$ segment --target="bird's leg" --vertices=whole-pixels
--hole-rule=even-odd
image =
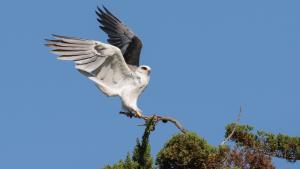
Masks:
[[[135,115],[137,118],[141,118],[142,116],[141,112],[137,111],[135,111]]]

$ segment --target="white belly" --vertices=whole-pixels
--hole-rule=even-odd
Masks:
[[[124,86],[124,87],[121,94],[122,106],[125,110],[133,112],[136,111],[142,112],[141,111],[138,107],[137,104],[138,99],[140,95],[144,90],[147,86],[149,81],[149,77],[145,78],[147,79],[142,79],[137,82],[136,85],[132,85]]]

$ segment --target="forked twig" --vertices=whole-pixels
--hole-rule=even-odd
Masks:
[[[147,123],[148,120],[152,118],[154,118],[156,124],[157,123],[161,121],[164,123],[170,122],[174,124],[182,133],[185,133],[189,130],[187,130],[181,125],[179,121],[174,118],[169,117],[165,116],[161,116],[157,115],[147,116],[143,115],[140,117],[135,116],[135,114],[130,112],[120,112],[121,115],[125,115],[130,118],[133,118],[131,117],[142,119]]]

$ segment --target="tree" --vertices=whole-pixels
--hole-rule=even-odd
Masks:
[[[227,169],[237,168],[246,169],[272,169],[276,168],[273,166],[271,157],[262,153],[258,152],[243,147],[235,146],[233,149],[225,145],[217,147],[208,144],[206,140],[194,133],[189,133],[185,134],[179,134],[174,136],[168,141],[164,147],[158,154],[157,159],[157,163],[160,169],[214,169],[218,168]]]
[[[166,118],[171,120],[182,133],[175,135],[166,142],[164,146],[157,155],[156,162],[157,168],[162,169],[246,169],[275,169],[275,167],[272,163],[272,156],[288,159],[290,162],[294,162],[300,159],[300,137],[292,137],[281,134],[277,135],[258,130],[256,134],[253,133],[253,127],[248,125],[239,125],[235,123],[226,126],[226,131],[225,135],[227,140],[233,141],[234,145],[230,146],[223,144],[217,147],[209,144],[206,140],[195,133],[189,132],[183,128],[177,120],[172,118]],[[156,123],[163,120],[162,116],[152,116],[150,117],[144,117],[146,127],[141,141],[138,138],[132,156],[128,153],[125,159],[120,161],[112,166],[106,166],[102,169],[155,169],[154,161],[150,154],[151,150],[149,140],[150,134],[154,131]]]
[[[239,145],[256,151],[256,152],[260,152],[266,155],[274,156],[275,157],[282,158],[286,159],[291,162],[295,162],[296,160],[300,160],[300,137],[292,137],[287,135],[281,134],[274,134],[263,131],[257,131],[255,135],[253,132],[254,127],[247,125],[241,125],[231,124],[226,127],[226,137],[231,133],[234,128],[236,128],[234,133],[230,139]]]
[[[253,150],[247,148],[236,146],[233,147],[235,148],[230,149],[227,153],[226,157],[223,164],[222,163],[223,168],[229,169],[233,168],[250,169],[275,169],[275,167],[272,163],[272,159],[271,157],[260,152],[257,152]]]
[[[160,169],[186,169],[197,168],[202,169],[206,168],[208,162],[211,157],[215,156],[217,149],[212,146],[208,144],[206,140],[198,136],[194,133],[190,133],[183,134],[178,134],[174,136],[167,142],[162,150],[158,154],[157,159],[157,163]]]

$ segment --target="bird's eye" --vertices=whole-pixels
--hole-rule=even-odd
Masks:
[[[141,67],[141,69],[146,71],[147,69],[148,71],[147,67],[143,67],[145,66]]]

